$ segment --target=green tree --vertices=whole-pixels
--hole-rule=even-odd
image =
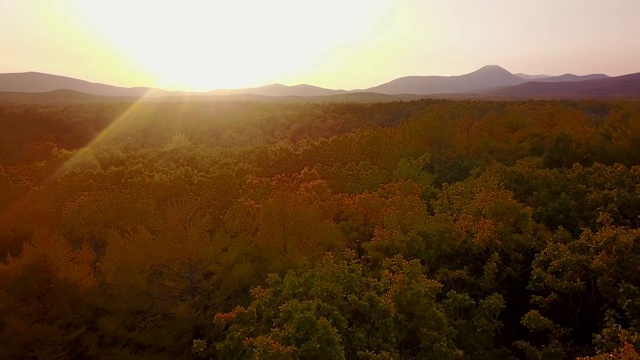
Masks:
[[[238,307],[233,312],[216,314],[215,320],[222,337],[216,344],[215,355],[224,358],[272,358],[276,356],[311,359],[330,358],[340,359],[401,358],[453,359],[460,355],[451,341],[454,335],[443,309],[435,300],[441,285],[425,277],[419,263],[406,261],[398,257],[386,261],[380,272],[368,273],[362,264],[347,253],[347,260],[339,261],[328,255],[317,267],[309,267],[289,272],[285,277],[271,276],[265,288],[257,288],[252,291],[253,302],[246,308]]]

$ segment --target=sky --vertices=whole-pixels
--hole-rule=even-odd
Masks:
[[[558,75],[566,73],[580,74],[605,73],[612,76],[640,72],[640,0],[285,0],[0,0],[0,73],[37,71],[121,86],[150,86],[173,90],[201,91],[222,88],[241,88],[278,83],[293,85],[304,83],[335,89],[365,89],[405,75],[460,75],[490,64],[499,65],[514,73]]]

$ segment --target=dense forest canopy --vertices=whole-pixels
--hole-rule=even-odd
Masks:
[[[639,358],[640,320],[640,102],[556,101],[507,102],[421,100],[370,104],[336,103],[190,102],[180,103],[28,104],[0,103],[0,359],[118,358],[173,359],[492,359]]]

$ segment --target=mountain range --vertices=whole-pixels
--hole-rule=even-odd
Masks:
[[[570,81],[554,82],[534,81],[512,86],[505,87],[483,93],[497,96],[502,96],[514,98],[531,99],[563,98],[580,99],[606,99],[615,98],[640,99],[640,73],[635,73],[627,75],[615,77],[597,78],[593,78],[581,81]]]
[[[64,89],[68,90],[72,90],[89,94],[104,96],[113,96],[140,97],[150,92],[159,96],[176,95],[178,92],[171,92],[159,89],[155,89],[147,87],[138,87],[128,88],[98,83],[94,83],[69,77],[36,72],[26,72],[24,73],[8,73],[0,74],[0,91],[5,92],[47,92]]]
[[[207,99],[234,100],[238,99],[259,100],[267,100],[271,97],[285,98],[289,101],[315,101],[332,99],[334,101],[383,101],[425,97],[456,98],[640,98],[640,73],[611,77],[604,74],[593,74],[581,76],[568,74],[558,76],[540,75],[514,74],[497,65],[487,65],[471,73],[455,76],[411,76],[403,77],[366,89],[348,90],[333,90],[305,84],[293,86],[273,84],[260,87],[241,89],[222,89],[205,92],[183,92],[144,87],[136,87],[128,88],[91,82],[68,77],[35,72],[0,74],[0,99],[15,101],[26,101],[38,99],[56,99],[54,101],[69,98],[75,101],[96,101],[102,97],[122,98],[173,99]]]

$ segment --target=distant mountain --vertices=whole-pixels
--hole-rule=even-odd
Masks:
[[[605,74],[594,74],[582,76],[567,74],[561,76],[513,74],[501,67],[496,65],[487,65],[473,72],[467,74],[456,76],[411,76],[399,78],[387,83],[364,90],[370,92],[377,92],[387,94],[420,94],[424,95],[473,93],[481,90],[521,84],[531,81],[554,82],[581,81],[594,79],[607,78]]]
[[[609,76],[602,74],[593,74],[585,75],[581,76],[572,74],[564,74],[559,76],[541,75],[532,75],[517,73],[515,75],[523,79],[531,81],[552,82],[571,82],[597,79],[608,78]]]
[[[483,96],[495,96],[526,99],[635,99],[640,99],[640,73],[636,73],[622,76],[614,77],[597,78],[591,80],[556,82],[547,82],[537,81],[480,92]]]
[[[244,94],[270,96],[322,96],[337,95],[347,93],[345,90],[333,90],[310,85],[303,84],[294,86],[288,86],[280,84],[272,84],[260,87],[243,89],[221,89],[208,92],[208,94],[215,95],[227,95]]]
[[[519,77],[496,65],[487,65],[471,73],[457,76],[411,76],[399,78],[387,83],[367,89],[368,92],[377,92],[387,94],[438,94],[463,93],[483,89],[501,86],[514,85],[527,81]]]
[[[63,76],[34,72],[10,73],[0,74],[0,92],[34,92],[43,93],[58,90],[71,90],[89,94],[104,96],[133,97],[149,96],[154,97],[179,96],[190,94],[186,92],[169,91],[145,87],[138,87],[128,88],[91,82]],[[199,94],[221,95],[246,94],[269,96],[323,96],[345,94],[345,90],[334,90],[308,85],[289,86],[278,84],[274,84],[255,88],[241,89],[222,89]]]
[[[547,78],[554,77],[550,75],[532,75],[520,73],[516,73],[515,75],[523,79],[528,80],[533,80]]]
[[[0,91],[5,92],[46,92],[65,89],[90,94],[104,96],[133,96],[138,97],[145,96],[164,96],[177,94],[177,92],[173,92],[145,87],[139,87],[127,88],[104,84],[90,82],[73,78],[63,76],[34,72],[27,72],[23,73],[8,73],[0,74]]]
[[[471,73],[455,76],[411,76],[399,78],[369,89],[348,91],[328,89],[304,84],[293,86],[274,84],[254,88],[238,89],[223,89],[199,93],[170,91],[145,87],[127,88],[85,81],[68,77],[34,72],[0,74],[0,100],[8,101],[29,102],[39,101],[52,102],[68,101],[75,102],[91,102],[101,100],[90,96],[111,97],[115,100],[127,100],[144,97],[165,101],[218,100],[245,99],[249,100],[272,101],[267,98],[280,98],[285,101],[357,101],[413,99],[425,96],[443,98],[510,97],[564,97],[635,96],[634,78],[629,86],[627,80],[616,80],[603,74],[594,74],[581,76],[570,74],[558,76],[514,74],[497,65],[487,65]],[[25,96],[30,92],[35,96]],[[605,81],[594,83],[590,81]]]
[[[564,74],[564,75],[548,77],[536,79],[533,81],[544,82],[572,82],[590,80],[609,78],[609,76],[602,74],[595,74],[585,75],[581,76],[572,74]]]

